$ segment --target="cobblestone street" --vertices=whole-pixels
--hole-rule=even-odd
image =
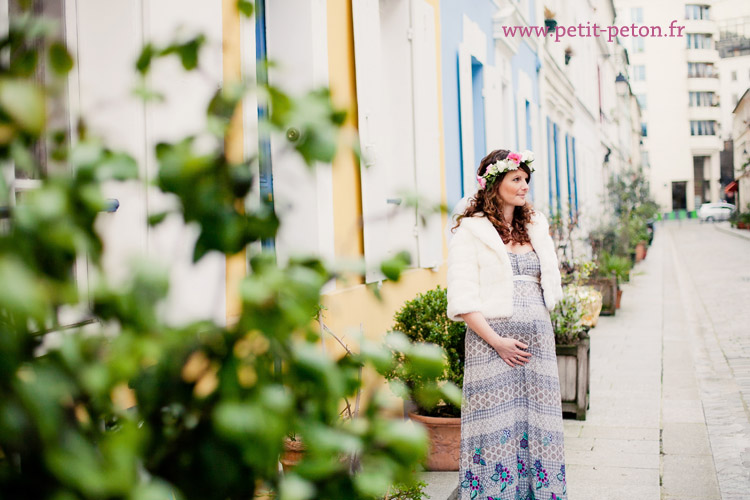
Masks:
[[[660,224],[646,260],[636,266],[623,290],[622,306],[614,317],[600,317],[598,326],[591,332],[591,400],[586,421],[565,420],[566,464],[569,500],[679,500],[731,500],[750,499],[750,307],[750,238],[743,238],[723,224],[700,224],[696,221],[675,221]],[[449,499],[457,484],[457,473],[427,473],[428,492],[434,500]]]
[[[566,447],[571,500],[600,499],[750,499],[750,421],[747,404],[750,399],[750,282],[750,241],[729,233],[728,227],[684,221],[661,224],[647,259],[634,269],[631,282],[623,286],[623,303],[616,317],[604,317],[592,334],[591,408],[586,422],[566,421]]]

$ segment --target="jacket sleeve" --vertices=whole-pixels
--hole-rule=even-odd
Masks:
[[[546,307],[551,311],[555,306],[563,297],[561,282],[561,276],[554,242],[549,233],[549,224],[544,214],[538,213],[537,218],[537,223],[540,224],[540,230],[543,234],[542,240],[544,247],[544,252],[550,256],[550,261],[551,265],[542,269],[542,285]]]
[[[479,274],[476,245],[476,241],[469,231],[459,226],[450,242],[448,256],[447,281],[447,316],[454,321],[463,321],[458,315],[479,310],[480,306],[479,287]]]

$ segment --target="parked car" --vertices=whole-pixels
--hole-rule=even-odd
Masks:
[[[736,210],[736,206],[732,204],[721,202],[716,203],[705,203],[701,205],[698,211],[698,215],[701,221],[710,222],[724,220],[728,220],[735,211]]]

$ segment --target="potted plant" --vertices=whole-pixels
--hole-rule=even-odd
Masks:
[[[562,403],[562,411],[575,413],[577,420],[585,420],[589,402],[589,383],[590,379],[589,364],[590,346],[588,334],[589,327],[584,324],[584,308],[579,293],[579,288],[575,285],[567,285],[563,291],[563,298],[555,307],[550,315],[555,336],[557,361]]]
[[[548,8],[544,7],[544,13],[545,25],[548,31],[554,31],[557,25],[557,21],[555,19],[555,13]]]
[[[464,343],[466,329],[464,323],[451,321],[447,316],[447,290],[437,285],[435,289],[429,290],[406,302],[394,317],[395,323],[393,329],[402,332],[413,344],[432,344],[442,347],[447,357],[447,366],[441,377],[437,377],[438,383],[450,382],[461,388],[463,383]],[[410,373],[403,364],[397,364],[393,370],[385,374],[387,380],[398,381],[406,386],[409,395],[413,397],[412,408],[407,410],[409,418],[425,426],[430,436],[430,451],[426,466],[428,470],[458,470],[460,449],[460,407],[445,400],[430,410],[432,401],[420,400],[417,391],[423,383],[423,378]]]
[[[295,434],[291,434],[286,436],[284,440],[284,451],[280,459],[284,472],[288,472],[301,461],[306,451],[306,447],[299,436]]]
[[[739,229],[750,229],[750,202],[747,206],[747,211],[743,212],[737,213],[736,218],[736,227]]]
[[[579,259],[573,262],[564,262],[562,266],[563,276],[562,280],[564,285],[570,285],[572,292],[579,298],[583,311],[582,323],[591,328],[595,327],[603,305],[602,298],[602,293],[588,283],[591,275],[597,268],[596,264],[592,261],[587,259]]]

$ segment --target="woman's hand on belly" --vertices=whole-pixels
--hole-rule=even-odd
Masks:
[[[495,331],[490,326],[482,314],[478,312],[472,312],[461,315],[461,316],[468,326],[490,345],[510,367],[521,366],[529,361],[531,354],[525,351],[529,346],[515,339],[504,337],[499,337]]]

